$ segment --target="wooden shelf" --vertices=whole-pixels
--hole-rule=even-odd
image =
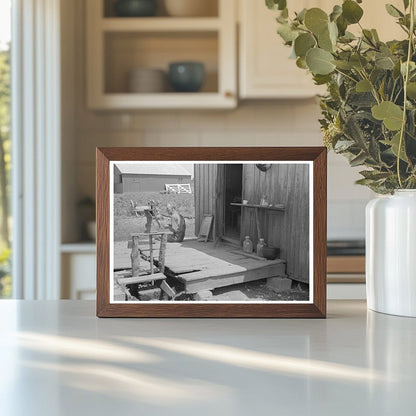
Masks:
[[[61,253],[75,254],[78,253],[89,253],[94,254],[96,251],[96,246],[95,242],[79,242],[75,243],[65,243],[61,244],[60,249]]]
[[[197,109],[210,108],[214,109],[223,108],[234,108],[235,104],[234,99],[217,93],[168,93],[146,94],[121,93],[117,94],[104,94],[94,101],[93,107],[101,110],[118,108],[119,109],[161,109],[165,108],[190,109]]]
[[[248,208],[261,209],[265,210],[278,211],[285,211],[285,206],[282,204],[275,205],[271,206],[267,206],[252,204],[232,203],[229,205],[243,207]]]
[[[116,18],[103,18],[101,21],[101,29],[105,32],[124,32],[128,31],[141,32],[179,32],[188,31],[192,32],[217,31],[221,28],[221,21],[218,17],[184,18],[163,17],[147,18]]]

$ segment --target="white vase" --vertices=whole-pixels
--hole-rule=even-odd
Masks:
[[[369,202],[366,208],[366,275],[367,305],[369,309],[379,312],[396,315],[416,317],[416,190],[397,190],[393,196],[381,196]]]

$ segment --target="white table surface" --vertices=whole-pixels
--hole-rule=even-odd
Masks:
[[[0,416],[129,415],[332,415],[416,415],[416,319],[395,317],[367,311],[362,301],[329,301],[327,320],[170,319],[96,319],[94,302],[80,301],[33,302],[29,301],[0,301]]]

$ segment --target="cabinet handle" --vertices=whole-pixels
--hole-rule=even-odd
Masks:
[[[234,97],[234,93],[231,91],[225,91],[224,95],[225,95],[226,98],[232,98]]]

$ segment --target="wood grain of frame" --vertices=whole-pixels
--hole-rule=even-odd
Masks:
[[[327,196],[327,152],[325,147],[253,147],[231,148],[139,148],[97,148],[96,155],[97,247],[97,317],[153,317],[226,318],[326,318],[326,266]],[[313,275],[313,303],[306,304],[298,303],[246,303],[204,303],[182,302],[164,303],[142,302],[123,304],[110,304],[110,161],[176,161],[205,161],[313,161],[313,167]]]

